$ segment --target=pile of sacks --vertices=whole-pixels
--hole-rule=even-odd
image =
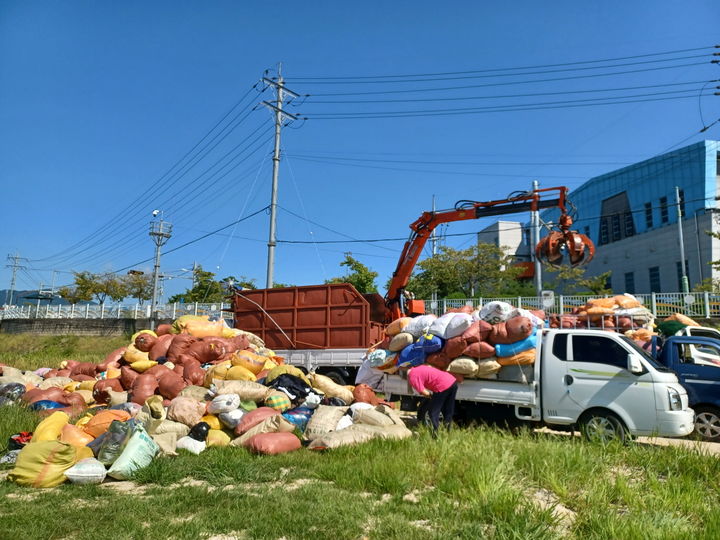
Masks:
[[[14,436],[12,450],[3,459],[16,465],[8,477],[19,484],[37,487],[51,487],[68,480],[78,483],[100,483],[107,477],[123,479],[149,464],[156,455],[176,455],[180,449],[199,455],[209,447],[243,447],[254,453],[273,454],[297,450],[304,446],[318,450],[363,442],[373,438],[404,438],[411,435],[396,412],[366,385],[340,386],[327,377],[286,365],[257,336],[205,319],[181,318],[171,327],[138,333],[127,347],[112,352],[101,364],[66,362],[58,370],[45,368],[28,373],[6,366],[0,366],[0,405],[24,404],[46,417],[31,434]]]
[[[585,305],[574,308],[570,314],[560,315],[554,315],[549,318],[549,327],[554,328],[597,328],[621,332],[634,331],[640,329],[652,329],[654,321],[652,313],[633,295],[627,293],[606,298],[589,299]]]
[[[530,311],[520,308],[516,308],[505,302],[493,301],[477,310],[467,307],[447,313],[441,316],[425,315],[414,318],[403,318],[393,321],[385,330],[386,338],[367,352],[369,364],[376,369],[389,373],[426,363],[454,374],[460,381],[464,378],[497,378],[503,368],[532,365],[535,360],[538,327],[543,327],[545,314],[540,311]]]

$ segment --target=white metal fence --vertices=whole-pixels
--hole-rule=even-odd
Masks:
[[[0,319],[27,319],[31,318],[52,319],[141,319],[150,317],[150,305],[143,305],[137,304],[131,305],[115,304],[93,305],[50,305],[28,304],[26,305],[0,306]],[[229,303],[194,303],[186,304],[175,303],[156,306],[157,315],[158,319],[175,319],[183,315],[206,315],[216,318],[232,319],[232,314],[223,310],[231,308]]]
[[[31,318],[52,319],[105,319],[112,318],[141,319],[150,317],[150,305],[131,305],[114,304],[96,305],[49,305],[29,304],[18,306],[0,306],[0,319],[27,319]],[[636,294],[635,297],[657,317],[664,317],[676,312],[700,318],[720,317],[720,295],[700,292],[701,293],[666,293]],[[497,300],[530,309],[542,309],[550,313],[568,313],[577,306],[584,305],[589,298],[597,298],[597,295],[556,295],[551,305],[543,305],[543,298],[534,296],[530,297],[454,299],[425,300],[425,306],[428,313],[442,314],[449,309],[470,305],[477,308],[488,302]],[[231,307],[229,303],[195,303],[185,304],[176,303],[157,306],[158,319],[175,319],[185,314],[204,315],[231,320],[233,315],[225,310]]]

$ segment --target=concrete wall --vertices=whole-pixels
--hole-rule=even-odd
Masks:
[[[132,334],[142,329],[146,329],[150,327],[149,319],[7,319],[0,321],[0,333],[26,333],[52,335],[83,335],[106,336]],[[162,320],[158,323],[172,323],[172,320]]]

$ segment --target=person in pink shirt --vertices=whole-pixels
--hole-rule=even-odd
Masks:
[[[449,428],[454,414],[455,400],[458,387],[456,379],[452,374],[438,369],[427,364],[423,364],[408,370],[408,382],[419,394],[430,398],[427,409],[434,435],[436,434],[439,426],[439,416],[442,411],[444,424]]]

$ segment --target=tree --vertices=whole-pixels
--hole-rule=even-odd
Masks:
[[[377,272],[372,271],[366,266],[359,261],[352,257],[351,253],[346,253],[344,261],[339,265],[348,267],[349,271],[345,276],[332,278],[325,281],[326,284],[337,283],[350,283],[361,293],[368,293],[377,292],[377,286],[375,281],[378,276]]]
[[[708,277],[708,278],[703,279],[703,281],[695,285],[692,290],[694,292],[709,292],[715,294],[720,293],[720,279]]]
[[[128,293],[124,280],[113,273],[95,274],[88,271],[74,272],[74,282],[73,286],[67,286],[59,289],[59,294],[73,303],[80,301],[89,301],[94,297],[99,304],[104,304],[108,297],[115,301],[119,301],[125,298]]]
[[[579,280],[578,285],[583,288],[589,290],[592,294],[599,295],[606,295],[613,294],[612,289],[607,285],[612,274],[612,271],[608,271],[596,276]]]
[[[520,286],[516,278],[523,270],[513,265],[513,258],[507,254],[503,248],[490,244],[478,244],[464,250],[442,246],[437,254],[418,263],[418,269],[410,279],[406,288],[420,298],[429,298],[434,291],[440,297],[454,297],[464,298],[480,296],[498,296],[514,292]]]
[[[152,276],[140,271],[136,271],[130,270],[127,275],[122,278],[124,282],[127,296],[134,298],[142,305],[144,300],[150,300],[152,297],[152,291],[153,285],[152,280]]]
[[[545,278],[552,278],[548,281],[544,282],[544,288],[550,290],[561,292],[567,294],[573,294],[577,293],[580,287],[579,282],[583,277],[585,272],[585,268],[576,267],[574,268],[568,265],[564,265],[558,268],[546,268],[544,274]]]
[[[193,272],[193,284],[192,288],[185,291],[185,293],[177,294],[169,298],[169,302],[200,303],[206,303],[223,302],[229,294],[229,288],[231,282],[236,285],[242,283],[252,286],[247,288],[254,288],[254,280],[248,280],[245,278],[238,280],[232,276],[226,277],[219,281],[215,280],[214,272],[204,271],[201,266],[197,266]]]

